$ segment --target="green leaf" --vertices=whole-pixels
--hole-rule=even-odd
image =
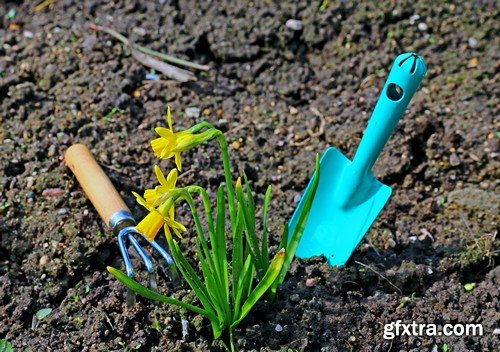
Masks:
[[[246,258],[244,265],[238,278],[238,284],[232,289],[236,292],[236,296],[234,304],[233,320],[239,316],[240,309],[242,301],[246,299],[248,294],[249,287],[249,283],[253,278],[253,271],[251,270],[252,266],[252,258],[250,254]]]
[[[167,297],[149,289],[145,287],[131,278],[121,271],[112,267],[107,267],[108,272],[114,277],[121,282],[130,289],[143,297],[153,300],[176,305],[202,315],[207,315],[207,311],[199,307],[183,302],[171,297]]]
[[[464,289],[468,292],[470,292],[474,289],[475,285],[474,283],[468,283],[464,285]]]
[[[239,277],[244,264],[243,261],[243,231],[244,221],[242,207],[241,203],[238,203],[237,208],[236,223],[236,227],[233,232],[232,257],[231,255],[232,261],[232,292],[233,304],[236,300],[236,289]]]
[[[258,240],[255,231],[255,214],[251,214],[251,206],[249,206],[242,189],[241,185],[237,181],[236,193],[237,199],[241,206],[244,216],[245,221],[245,225],[246,241],[248,245],[247,249],[248,248],[254,260],[254,264],[257,268],[258,277],[261,279],[264,273],[261,266],[262,263],[260,249],[258,245]]]
[[[220,186],[217,193],[217,210],[216,229],[215,242],[212,242],[213,249],[214,261],[218,262],[219,268],[218,274],[220,283],[224,286],[220,288],[225,290],[226,301],[229,301],[228,265],[227,261],[225,227],[225,199],[224,188]]]
[[[42,309],[38,310],[35,315],[38,321],[42,321],[45,318],[52,312],[52,308],[46,308]]]
[[[241,312],[236,320],[231,324],[231,328],[233,329],[244,319],[251,309],[255,304],[268,289],[273,283],[276,279],[281,271],[284,263],[285,257],[285,250],[281,249],[275,256],[271,262],[269,267],[261,281],[259,283],[251,293],[241,308]]]
[[[13,352],[12,344],[8,341],[5,339],[0,339],[0,352]]]
[[[299,218],[292,234],[292,236],[286,248],[286,255],[282,269],[276,283],[273,284],[273,288],[271,290],[271,295],[273,299],[277,286],[282,283],[288,271],[290,265],[293,259],[304,230],[309,214],[319,181],[320,175],[320,167],[319,156],[317,153],[316,158],[316,166],[312,181],[311,187],[306,195],[304,205],[299,214]]]
[[[268,209],[271,197],[272,188],[269,184],[264,198],[263,209],[263,222],[262,239],[261,246],[262,268],[266,271],[269,264],[268,241],[268,232],[267,225]]]

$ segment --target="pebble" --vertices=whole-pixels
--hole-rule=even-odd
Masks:
[[[235,150],[239,150],[241,147],[241,143],[238,141],[234,141],[232,144],[233,149]]]
[[[291,115],[297,115],[299,112],[300,111],[296,108],[292,106],[289,111]]]
[[[300,300],[300,296],[297,294],[291,294],[289,298],[291,302],[295,303],[299,301]]]
[[[34,35],[31,31],[27,30],[24,30],[23,32],[23,36],[26,38],[30,39],[34,37]]]
[[[197,107],[188,107],[190,108],[186,108],[185,111],[186,117],[191,118],[198,118],[200,117],[201,109]]]
[[[136,34],[140,36],[145,36],[147,33],[145,29],[141,27],[134,27],[132,31]]]
[[[303,28],[301,21],[294,19],[289,19],[288,21],[287,19],[285,26],[290,29],[294,31],[301,31]]]
[[[471,48],[473,48],[477,46],[478,42],[475,38],[471,37],[468,39],[468,43]]]
[[[68,213],[68,210],[66,208],[62,208],[57,211],[57,215],[64,215]]]
[[[312,287],[316,285],[317,281],[315,278],[308,278],[305,283],[307,287]]]
[[[147,80],[158,81],[160,80],[160,76],[158,74],[152,73],[148,73],[147,75],[146,73],[145,79]]]
[[[426,31],[428,29],[428,25],[424,22],[422,22],[418,24],[417,28],[421,31]]]
[[[44,189],[42,193],[42,196],[49,197],[58,197],[64,194],[64,190],[59,188],[46,188],[48,189]]]
[[[488,188],[489,190],[490,185],[491,184],[487,181],[483,181],[479,184],[480,188],[487,190]]]
[[[461,165],[460,164],[461,162],[459,158],[456,153],[452,153],[450,156],[450,165],[455,166]]]
[[[44,255],[40,258],[39,263],[40,264],[38,265],[43,266],[49,263],[50,261],[50,259],[48,255]]]
[[[20,64],[20,68],[22,71],[29,72],[31,68],[30,64],[26,62],[24,62]]]
[[[275,331],[279,332],[283,331],[283,327],[279,324],[278,323],[275,327]]]
[[[493,334],[496,335],[500,335],[500,328],[496,328],[493,330]]]
[[[390,238],[387,243],[388,243],[389,247],[394,248],[396,245],[396,243],[394,239]]]
[[[409,19],[409,24],[412,25],[416,22],[415,21],[419,20],[420,19],[420,15],[416,14],[412,15]]]
[[[301,194],[296,194],[294,197],[294,202],[297,203],[299,202],[301,198]]]
[[[87,52],[92,50],[95,45],[98,41],[97,37],[94,35],[90,35],[86,37],[82,43],[82,48],[84,52]]]

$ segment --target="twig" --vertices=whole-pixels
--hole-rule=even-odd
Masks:
[[[370,236],[367,236],[367,238],[368,242],[377,255],[377,256],[381,257],[382,256],[375,246],[374,245]]]
[[[386,277],[374,269],[370,266],[365,264],[358,261],[356,261],[354,262],[372,271],[379,276],[384,279],[392,286],[399,291],[400,294],[402,294],[402,290],[394,284]]]
[[[90,22],[89,26],[92,30],[101,31],[107,33],[124,44],[130,46],[139,51],[162,59],[163,60],[179,66],[182,66],[203,71],[207,71],[211,68],[207,65],[202,65],[194,63],[166,54],[161,53],[145,47],[136,44],[132,45],[128,38],[116,31],[110,28],[104,26],[96,25]]]
[[[109,317],[104,310],[100,309],[100,310],[103,314],[107,322],[110,326],[113,331],[115,330],[114,326],[111,321]]]
[[[56,0],[44,0],[34,7],[34,9],[30,12],[34,13],[38,12],[42,10],[46,7],[53,3]]]
[[[130,46],[131,51],[134,58],[145,66],[152,68],[161,72],[167,76],[180,82],[186,82],[194,79],[194,75],[189,71],[182,69],[167,63],[156,59],[146,54],[142,53]]]

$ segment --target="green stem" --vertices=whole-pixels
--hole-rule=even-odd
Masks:
[[[231,352],[235,352],[237,351],[235,347],[234,340],[234,329],[230,328],[229,331],[229,336]]]
[[[226,140],[224,135],[221,131],[217,137],[221,150],[224,170],[226,186],[227,189],[230,218],[231,224],[232,235],[234,235],[234,231],[236,227],[236,216],[234,198],[235,200],[235,193],[231,173],[228,149]]]

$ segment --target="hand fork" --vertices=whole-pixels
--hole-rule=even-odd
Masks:
[[[64,159],[66,164],[72,171],[86,194],[96,209],[102,219],[111,229],[118,238],[118,244],[124,262],[127,275],[133,279],[134,271],[126,245],[127,241],[131,244],[145,265],[149,278],[149,285],[152,290],[157,290],[157,285],[155,268],[149,256],[141,246],[135,237],[144,238],[166,262],[170,271],[170,275],[174,285],[179,282],[178,272],[172,257],[157,241],[149,241],[135,229],[136,222],[129,209],[109,179],[98,164],[86,146],[82,144],[74,144],[66,151]],[[126,301],[128,306],[132,306],[135,302],[135,293],[128,288]],[[161,267],[167,275],[166,269],[162,265]]]

